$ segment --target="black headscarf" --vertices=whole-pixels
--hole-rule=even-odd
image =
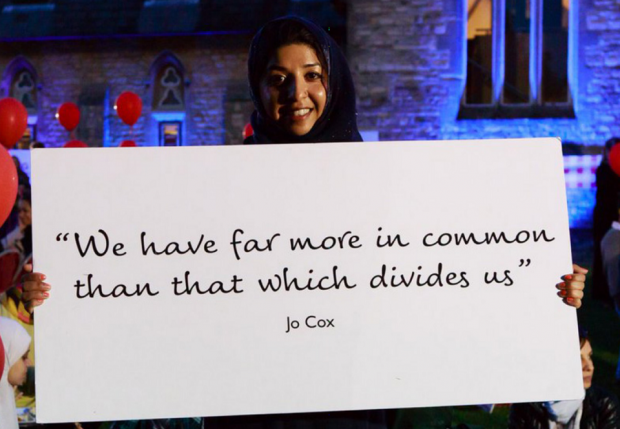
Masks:
[[[248,62],[248,75],[252,99],[256,109],[250,118],[254,133],[252,137],[246,139],[245,143],[311,143],[363,141],[357,128],[355,91],[349,67],[343,53],[332,38],[320,27],[307,20],[297,17],[287,17],[274,20],[265,25],[255,36],[251,45]],[[287,132],[268,116],[263,106],[260,96],[260,82],[271,56],[281,45],[279,41],[280,29],[293,23],[303,26],[315,39],[314,47],[321,50],[316,54],[320,59],[324,59],[327,69],[327,95],[326,106],[321,116],[314,125],[310,132],[302,136],[297,136]]]

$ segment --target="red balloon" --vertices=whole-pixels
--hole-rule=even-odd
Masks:
[[[77,105],[70,102],[63,103],[58,109],[56,116],[62,126],[68,131],[72,131],[78,126],[80,118],[80,111]]]
[[[128,125],[133,126],[138,120],[141,114],[142,108],[142,101],[138,95],[129,91],[125,91],[118,96],[115,103],[115,108],[121,120]]]
[[[247,123],[244,128],[243,133],[243,138],[244,140],[248,137],[253,135],[253,129],[251,125],[251,123]]]
[[[13,98],[4,98],[0,100],[0,143],[8,149],[12,148],[21,138],[23,136],[27,126],[28,114],[26,108],[17,100]]]
[[[129,140],[125,140],[120,143],[119,147],[137,147],[137,144],[134,142],[136,141]]]
[[[62,146],[65,148],[85,148],[89,146],[85,143],[81,141],[77,140],[74,140],[67,142]]]
[[[4,147],[0,146],[0,225],[2,225],[9,215],[14,205],[17,196],[18,184],[17,171],[14,161],[8,151]]]
[[[608,157],[608,161],[612,169],[615,173],[616,175],[620,176],[620,144],[615,144],[612,148],[609,153]]]

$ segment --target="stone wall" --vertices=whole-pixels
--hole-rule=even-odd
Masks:
[[[414,140],[557,136],[571,143],[571,154],[596,154],[605,140],[620,133],[620,0],[571,0],[575,48],[571,71],[574,76],[572,90],[576,119],[456,120],[465,83],[465,0],[350,0],[347,4],[347,43],[343,47],[349,59],[357,90],[360,129],[377,132],[380,140]],[[152,92],[149,69],[161,51],[169,50],[180,60],[186,71],[186,113],[184,145],[240,144],[242,130],[252,110],[246,83],[246,56],[251,34],[231,36],[133,37],[11,43],[0,43],[0,71],[5,70],[10,61],[19,55],[25,56],[37,70],[39,77],[38,139],[51,146],[61,146],[70,137],[54,118],[57,107],[64,101],[79,102],[84,118],[77,134],[91,145],[116,145],[123,139],[132,138],[142,145],[157,145],[157,125],[151,114]],[[124,90],[135,91],[144,101],[143,115],[131,132],[116,116],[113,107],[115,98]],[[576,226],[588,226],[595,188],[569,190],[568,197]]]
[[[377,129],[382,140],[438,139],[441,135],[442,116],[451,108],[455,86],[454,72],[458,67],[457,43],[446,44],[446,39],[457,40],[456,31],[460,24],[456,10],[444,1],[421,1],[357,0],[349,3],[348,18],[348,53],[359,99],[359,124],[361,129]]]
[[[572,0],[571,4],[576,34],[576,53],[573,65],[576,85],[572,88],[576,119],[456,120],[465,81],[464,65],[465,57],[465,0],[420,1],[356,0],[349,3],[348,26],[348,52],[356,83],[359,99],[359,121],[362,128],[379,130],[380,140],[454,139],[511,137],[558,136],[566,141],[588,146],[599,146],[612,135],[620,135],[620,2],[609,0]]]
[[[55,119],[56,110],[62,102],[73,101],[82,106],[82,123],[76,134],[91,146],[108,145],[116,146],[122,140],[132,138],[140,145],[157,145],[157,125],[152,117],[152,88],[149,71],[152,64],[161,52],[168,50],[180,60],[185,69],[186,119],[184,145],[202,145],[230,143],[240,143],[244,120],[230,121],[232,129],[225,131],[226,114],[225,106],[249,118],[246,78],[246,60],[250,36],[211,36],[205,37],[143,38],[54,41],[0,44],[0,71],[4,71],[9,63],[20,54],[35,67],[39,77],[37,139],[52,147],[61,146],[70,136]],[[143,114],[132,130],[121,122],[113,108],[116,97],[125,90],[136,92],[143,99]],[[98,120],[88,119],[89,113],[101,116],[105,135],[93,136],[92,127]],[[89,109],[84,100],[101,97],[104,105],[98,109]]]
[[[611,136],[620,135],[620,2],[607,0],[582,0],[579,4],[580,10],[579,27],[579,78],[578,117],[581,122],[590,123],[597,136],[597,143]]]
[[[406,0],[397,2],[386,0],[357,0],[349,2],[348,21],[348,53],[357,89],[360,129],[378,130],[380,140],[474,139],[483,138],[557,137],[570,144],[572,155],[600,153],[600,147],[609,138],[620,134],[620,2],[613,0],[571,0],[575,48],[571,71],[574,76],[572,90],[575,119],[522,119],[456,120],[465,83],[465,58],[466,0]],[[566,181],[571,228],[590,228],[596,187],[573,187]],[[589,161],[588,154],[577,163]]]
[[[599,146],[612,135],[620,135],[620,2],[608,0],[575,0],[571,2],[577,25],[574,100],[577,119],[456,120],[465,79],[465,0],[357,0],[348,2],[346,51],[352,68],[358,94],[359,125],[362,130],[378,130],[380,140],[453,139],[508,137],[559,136],[565,141],[588,146]],[[240,36],[116,38],[0,44],[0,72],[16,55],[25,55],[39,72],[40,81],[38,138],[54,145],[66,141],[67,135],[55,121],[54,113],[60,103],[88,98],[88,92],[102,92],[108,97],[102,112],[85,112],[105,116],[103,120],[106,135],[99,139],[91,137],[95,146],[104,140],[108,145],[131,136],[128,130],[116,117],[113,110],[114,99],[123,90],[133,90],[144,99],[144,114],[134,129],[133,137],[139,142],[153,142],[157,138],[150,113],[151,93],[149,70],[151,64],[160,52],[168,49],[177,56],[187,70],[185,145],[239,143],[242,129],[252,108],[247,96],[245,61],[250,35]],[[77,133],[87,138],[93,133],[83,129]]]

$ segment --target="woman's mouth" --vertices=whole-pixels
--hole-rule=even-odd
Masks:
[[[301,108],[303,109],[298,109],[290,111],[289,112],[288,116],[294,121],[300,121],[305,119],[308,117],[312,110],[311,108]]]

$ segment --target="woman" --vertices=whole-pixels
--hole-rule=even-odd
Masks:
[[[26,381],[27,369],[30,364],[28,356],[31,338],[24,328],[15,321],[0,316],[0,336],[4,345],[5,351],[5,361],[4,370],[0,379],[0,428],[5,429],[18,429],[18,425],[15,402],[15,393],[14,388],[21,385]]]
[[[584,400],[517,404],[513,405],[510,410],[509,429],[516,429],[615,429],[620,428],[620,406],[616,397],[613,394],[591,384],[594,371],[594,365],[592,359],[592,349],[586,332],[580,330],[580,340],[583,382],[586,393]]]
[[[363,141],[357,129],[354,86],[347,62],[342,52],[328,34],[319,27],[301,18],[289,17],[270,22],[257,33],[252,42],[249,55],[248,70],[251,95],[256,109],[251,118],[254,134],[246,139],[245,143],[309,143]]]
[[[343,53],[327,33],[312,23],[298,17],[288,17],[272,21],[260,30],[252,41],[248,62],[249,82],[253,101],[256,109],[251,118],[254,134],[245,140],[245,144],[311,143],[363,141],[357,129],[354,85],[349,68]],[[390,418],[387,412],[379,410],[345,412],[233,417],[206,419],[205,426],[212,428],[344,428],[382,429],[388,427]],[[559,294],[567,304],[577,307],[581,305],[582,291],[587,271],[575,266],[575,273],[564,277],[564,281],[558,284]],[[39,273],[32,273],[24,277],[24,299],[32,301],[32,306],[39,306],[49,295],[50,286],[44,282],[45,276]]]
[[[362,140],[357,128],[354,86],[347,62],[342,52],[328,34],[315,24],[300,18],[290,17],[272,21],[262,28],[252,41],[248,62],[248,72],[251,95],[256,109],[251,118],[254,133],[243,142],[246,144],[346,142]],[[273,428],[277,427],[298,428],[355,428],[382,429],[388,426],[388,417],[384,411],[357,411],[349,412],[230,417],[206,419],[205,428]]]

